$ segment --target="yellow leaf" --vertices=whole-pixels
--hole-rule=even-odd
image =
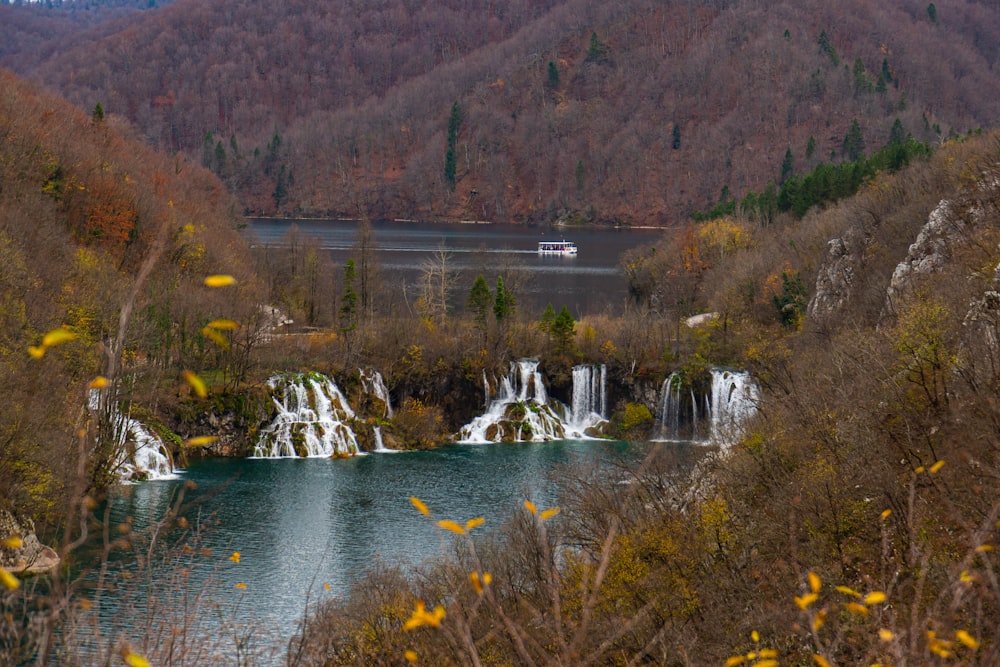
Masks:
[[[19,549],[24,545],[22,540],[19,536],[13,535],[0,542],[0,546],[10,549]]]
[[[485,518],[481,517],[478,517],[468,520],[465,525],[465,529],[469,531],[485,523]]]
[[[984,544],[979,546],[975,550],[976,553],[982,553],[995,551],[994,545]]]
[[[235,563],[239,563],[241,558],[241,555],[239,551],[235,551],[229,556],[229,560],[230,560]]]
[[[110,382],[106,377],[102,376],[98,376],[93,378],[88,385],[88,389],[102,389],[108,386]]]
[[[892,509],[884,509],[880,515],[880,518],[884,520],[885,519],[889,517],[892,513]]]
[[[960,580],[964,583],[969,584],[974,583],[975,577],[967,571],[963,570],[960,575]]]
[[[797,606],[802,610],[806,610],[818,597],[817,593],[811,593],[801,596],[793,597]]]
[[[824,624],[827,613],[827,609],[821,609],[814,617],[812,623],[812,628],[813,632],[818,632]]]
[[[754,667],[778,667],[778,661],[773,659],[768,659],[766,660],[760,660],[754,663]]]
[[[462,535],[466,533],[465,529],[459,524],[457,522],[449,520],[442,520],[437,522],[437,524],[440,528]]]
[[[430,625],[434,627],[440,627],[440,623],[445,615],[445,611],[443,607],[439,605],[433,612],[427,612],[423,601],[418,600],[415,604],[415,608],[413,613],[409,619],[404,623],[403,628],[406,631],[411,630],[426,625]]]
[[[894,638],[894,634],[889,630],[883,628],[878,631],[879,637],[881,641],[886,642],[890,642]]]
[[[219,436],[196,436],[184,441],[183,445],[190,447],[195,447],[209,445],[219,440]]]
[[[203,380],[194,372],[187,370],[182,373],[182,375],[185,380],[199,397],[204,398],[207,396],[207,389]]]
[[[821,581],[819,576],[812,572],[808,572],[808,577],[811,593],[818,593],[821,587]]]
[[[404,653],[404,658],[408,661],[406,662],[415,663],[419,661],[418,655],[415,651],[411,650],[406,650]]]
[[[429,516],[430,513],[428,508],[421,500],[414,496],[411,496],[410,499],[411,504],[424,516]]]
[[[227,319],[217,319],[208,323],[207,326],[213,329],[222,330],[235,330],[240,326],[237,322]]]
[[[217,275],[210,275],[204,279],[204,284],[209,287],[216,288],[230,286],[236,283],[235,277],[229,275],[215,274]]]
[[[544,521],[560,513],[560,508],[556,507],[542,511],[540,515],[541,520]]]
[[[758,656],[761,658],[769,658],[773,659],[778,657],[778,652],[774,649],[763,649],[758,652]]]
[[[866,615],[869,613],[867,608],[859,603],[850,602],[844,604],[845,608],[854,613],[861,615]]]
[[[486,571],[483,575],[483,581],[484,585],[490,585],[492,582],[492,577],[491,573],[487,572]]]
[[[483,585],[477,572],[471,572],[469,576],[470,582],[473,588],[477,594],[481,595],[483,592]]]
[[[756,643],[760,641],[760,637],[759,632],[755,630],[751,632],[751,637],[752,641]]]
[[[974,650],[978,649],[981,643],[964,630],[958,630],[955,635],[957,640],[967,647]]]
[[[244,583],[240,582],[235,585],[235,588],[241,590],[247,590],[247,585]]]
[[[206,326],[201,329],[201,334],[213,342],[220,348],[224,350],[229,350],[229,341],[222,334],[215,330]]]
[[[743,656],[734,656],[727,659],[726,663],[726,667],[734,667],[743,663],[746,662],[746,658]]]
[[[63,327],[50,330],[43,338],[42,347],[47,348],[72,340],[78,337],[78,335]]]
[[[869,605],[878,604],[883,602],[887,599],[885,593],[876,591],[869,594],[865,596],[863,600],[864,604]]]
[[[331,590],[331,585],[328,583],[324,583],[323,586],[324,590],[329,591]]]
[[[933,474],[937,473],[945,464],[945,460],[937,460],[929,469],[929,473]]]
[[[46,348],[41,346],[30,346],[27,348],[30,356],[35,359],[39,359],[43,357],[46,351]]]
[[[829,667],[830,663],[822,656],[817,654],[813,654],[812,658],[818,667]]]
[[[854,590],[846,586],[835,586],[836,590],[844,594],[852,596],[852,597],[861,598],[861,594]]]
[[[532,514],[535,515],[537,514],[537,508],[534,503],[529,500],[525,500],[523,504],[526,509]]]
[[[124,662],[131,667],[150,667],[150,662],[142,656],[128,651],[123,656]]]
[[[0,585],[9,590],[16,590],[20,585],[20,580],[4,568],[0,568]]]
[[[915,470],[916,475],[917,474],[921,474],[925,472],[926,470],[924,466],[918,466]]]

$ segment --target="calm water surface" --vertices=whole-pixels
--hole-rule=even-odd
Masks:
[[[577,316],[609,310],[618,312],[627,295],[627,284],[619,265],[621,255],[630,248],[655,242],[664,234],[661,230],[620,230],[601,228],[548,228],[503,224],[462,224],[379,222],[372,225],[378,267],[394,287],[415,289],[423,263],[442,247],[450,254],[449,268],[456,272],[456,304],[461,306],[476,276],[482,273],[492,288],[500,271],[515,271],[521,284],[517,294],[522,304],[540,311],[550,302],[557,310],[564,304]],[[249,219],[245,232],[252,242],[265,246],[279,246],[287,243],[287,231],[295,224],[302,237],[315,238],[339,266],[346,262],[357,239],[357,222],[341,220],[301,220]],[[580,251],[576,257],[538,256],[538,241],[563,239],[576,243]]]
[[[131,518],[140,530],[163,515],[186,481],[197,483],[196,491],[187,491],[187,500],[200,495],[205,499],[184,512],[191,522],[213,516],[219,521],[206,534],[204,545],[213,551],[203,572],[195,570],[181,593],[203,590],[224,606],[240,607],[263,624],[287,636],[292,633],[311,589],[313,598],[346,594],[350,584],[380,559],[389,564],[417,564],[442,552],[442,532],[410,505],[409,496],[417,496],[429,506],[435,517],[463,521],[482,515],[487,524],[477,532],[498,528],[528,498],[544,509],[557,504],[564,477],[562,466],[595,463],[606,468],[609,484],[614,482],[620,461],[636,463],[653,448],[673,458],[679,470],[687,469],[702,449],[686,444],[640,444],[591,440],[526,444],[450,445],[434,451],[375,454],[347,459],[213,459],[194,462],[180,479],[147,482],[125,487],[111,503],[112,526]],[[242,553],[239,564],[227,559],[234,550]],[[116,614],[113,598],[104,613]],[[245,592],[236,588],[237,583],[246,583]]]

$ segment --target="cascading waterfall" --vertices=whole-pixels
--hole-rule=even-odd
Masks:
[[[680,413],[681,409],[680,398],[680,391],[681,379],[679,373],[671,373],[664,382],[661,388],[660,413],[660,418],[657,439],[667,441],[680,440]]]
[[[604,366],[577,366],[573,370],[572,406],[568,407],[560,402],[550,398],[535,360],[524,360],[511,363],[508,374],[497,382],[495,397],[490,401],[490,385],[484,373],[485,394],[489,403],[485,413],[463,427],[458,434],[459,442],[470,443],[546,441],[567,438],[589,437],[605,421],[606,399],[606,371]]]
[[[606,365],[578,365],[573,368],[573,380],[571,402],[571,409],[567,425],[574,431],[580,433],[604,420],[606,411]]]
[[[152,433],[139,421],[121,413],[116,406],[112,406],[108,416],[111,424],[118,454],[115,461],[114,467],[120,481],[132,481],[176,478],[176,472],[167,446],[159,437]],[[94,389],[90,394],[88,406],[91,411],[100,410],[101,400],[100,390]]]
[[[276,410],[276,415],[270,425],[263,430],[255,447],[253,456],[265,458],[296,457],[324,457],[354,455],[359,451],[356,435],[346,421],[354,418],[355,414],[333,379],[317,374],[291,377],[276,376],[268,381],[273,393],[272,399]]]
[[[389,391],[385,384],[381,373],[373,369],[358,369],[363,390],[367,393],[375,397],[384,403],[385,409],[384,414],[380,416],[386,418],[393,418],[393,411]]]
[[[712,392],[711,439],[721,445],[731,445],[739,439],[744,424],[756,411],[759,398],[759,390],[748,373],[717,369],[712,371]]]
[[[711,370],[711,391],[700,399],[691,388],[689,397],[682,401],[680,373],[672,373],[664,382],[661,388],[659,407],[659,421],[655,441],[679,441],[710,442],[726,446],[738,440],[742,426],[755,413],[759,390],[748,373],[722,369]]]
[[[375,443],[375,447],[373,451],[379,453],[392,453],[400,451],[388,448],[384,445],[380,426],[372,426],[373,436]]]

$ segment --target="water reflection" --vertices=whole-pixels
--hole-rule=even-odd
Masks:
[[[548,443],[447,446],[435,451],[361,456],[348,459],[305,459],[205,460],[193,462],[182,480],[152,481],[128,487],[111,503],[111,526],[132,517],[136,530],[142,530],[164,515],[187,481],[196,483],[197,490],[185,490],[188,499],[198,495],[204,500],[188,504],[184,513],[191,525],[202,524],[208,527],[198,548],[209,549],[181,585],[172,583],[169,567],[152,571],[152,577],[179,596],[203,592],[219,610],[207,626],[214,627],[225,614],[236,610],[287,637],[304,611],[306,600],[342,594],[378,559],[391,564],[418,563],[441,552],[443,533],[409,504],[409,496],[419,497],[430,507],[435,517],[465,521],[478,515],[487,518],[484,530],[497,529],[528,497],[541,507],[555,506],[566,487],[566,469],[599,466],[609,485],[622,475],[620,465],[635,464],[653,447],[674,457],[669,466],[684,471],[703,449],[682,444],[634,444],[604,441],[561,441]],[[113,601],[102,612],[127,626],[131,619],[120,619],[120,609]],[[233,550],[241,553],[239,564],[228,560]]]

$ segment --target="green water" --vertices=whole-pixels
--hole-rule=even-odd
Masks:
[[[638,463],[652,447],[673,458],[679,469],[687,468],[702,450],[686,444],[636,444],[593,440],[523,444],[451,445],[432,451],[366,455],[347,459],[213,459],[194,462],[179,479],[147,482],[125,487],[111,502],[112,526],[129,519],[140,531],[162,516],[187,482],[194,482],[197,488],[184,490],[188,523],[209,526],[199,544],[198,564],[180,578],[169,568],[154,569],[151,582],[172,591],[175,596],[201,595],[218,607],[220,616],[233,611],[288,637],[309,600],[346,594],[351,584],[378,560],[393,564],[415,564],[442,553],[442,531],[411,507],[410,495],[425,501],[437,519],[467,520],[481,515],[487,522],[478,532],[498,528],[528,498],[544,509],[558,504],[568,466],[601,465],[610,485],[621,477],[619,463]],[[141,614],[123,613],[111,593],[101,611],[115,621],[116,631],[128,631],[130,623],[141,623]],[[228,559],[233,551],[240,551],[240,563]]]

